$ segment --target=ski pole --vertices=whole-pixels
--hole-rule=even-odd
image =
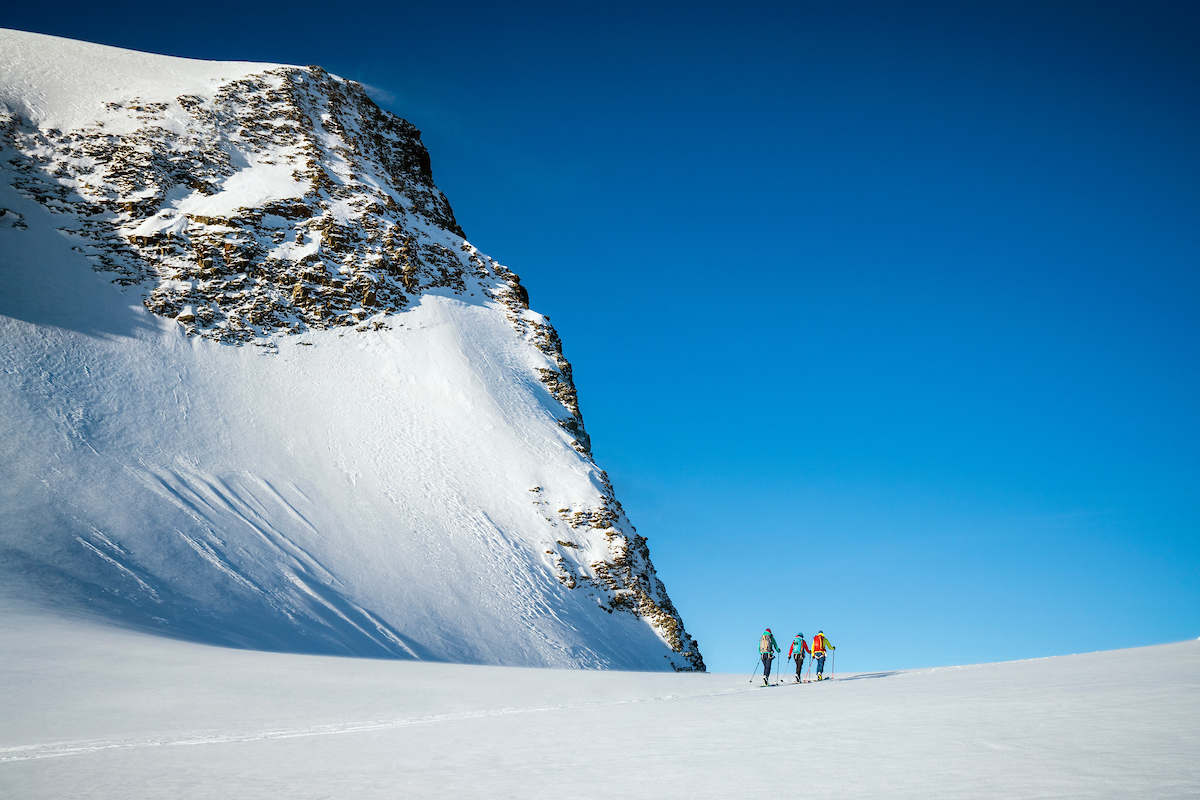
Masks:
[[[756,675],[758,671],[761,667],[761,659],[756,664],[756,665],[749,678],[748,682],[753,683],[754,676]]]

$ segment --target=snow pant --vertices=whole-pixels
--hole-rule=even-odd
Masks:
[[[824,651],[813,656],[817,666],[817,676],[822,676],[826,657]]]
[[[795,664],[797,681],[801,680],[802,673],[803,667],[804,655],[798,655],[794,658]]]
[[[763,653],[761,656],[763,664],[763,674],[764,678],[769,678],[771,671],[771,666],[773,659],[773,654],[769,653]]]

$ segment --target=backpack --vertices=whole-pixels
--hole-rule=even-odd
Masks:
[[[770,634],[764,633],[760,640],[760,654],[766,654],[771,652],[771,638]]]

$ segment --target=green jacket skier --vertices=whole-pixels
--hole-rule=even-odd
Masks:
[[[771,673],[771,666],[776,653],[781,651],[770,628],[766,628],[760,638],[759,651],[763,664],[763,686],[769,685],[769,677]]]

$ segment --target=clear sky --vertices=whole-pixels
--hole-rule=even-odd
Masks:
[[[805,3],[700,5],[582,4],[191,4],[7,4],[0,25],[182,56],[317,64],[368,85],[381,105],[422,127],[437,179],[472,242],[522,275],[534,308],[551,316],[563,336],[596,450],[712,669],[750,672],[763,625],[785,637],[822,628],[839,648],[839,669],[874,669],[1019,658],[1162,642],[1200,636],[1200,71],[1195,4]]]

